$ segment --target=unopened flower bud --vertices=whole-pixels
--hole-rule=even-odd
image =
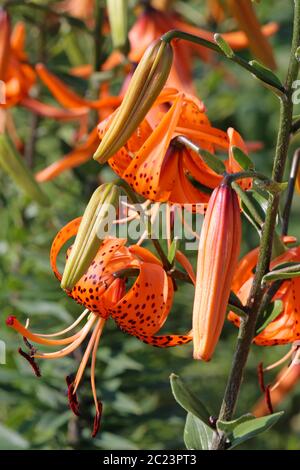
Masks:
[[[104,225],[106,226],[108,222],[108,216],[111,206],[115,206],[118,200],[119,192],[118,188],[111,183],[101,185],[93,194],[86,208],[77,233],[74,244],[67,260],[61,282],[61,287],[66,290],[71,290],[87,270],[96,255],[103,240],[99,237],[104,233],[105,229]]]
[[[94,156],[98,162],[104,163],[122,147],[137,128],[148,112],[162,89],[168,77],[172,63],[173,55],[172,46],[168,43],[159,39],[147,48],[137,68],[134,73],[123,101],[116,113]]]
[[[215,189],[210,199],[200,238],[198,255],[196,284],[193,314],[193,325],[194,359],[210,360],[220,336],[225,319],[226,311],[234,272],[239,256],[241,236],[241,224],[240,209],[237,195],[230,185],[224,183]]]

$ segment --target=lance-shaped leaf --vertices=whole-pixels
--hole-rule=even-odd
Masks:
[[[246,319],[248,316],[248,314],[243,310],[235,305],[233,305],[229,303],[227,307],[227,312],[233,311],[231,312],[233,312],[242,318]]]
[[[210,422],[209,419],[211,415],[205,406],[186,386],[183,382],[180,377],[174,374],[171,374],[170,379],[172,392],[177,403],[188,412],[192,413],[196,417],[197,417],[205,423],[210,426]]]
[[[234,57],[234,53],[231,47],[225,39],[220,34],[216,33],[215,35],[214,33],[214,39],[217,44],[225,55],[229,58],[233,58]]]
[[[226,168],[223,162],[217,156],[206,150],[201,148],[195,143],[188,138],[182,135],[176,137],[176,140],[180,143],[184,145],[198,154],[203,161],[214,171],[218,174],[222,175],[226,172]]]
[[[259,316],[256,327],[256,335],[257,335],[263,331],[273,320],[275,320],[282,311],[283,307],[283,302],[280,300],[275,300],[275,301],[269,304],[268,306]]]
[[[3,169],[14,181],[19,188],[31,198],[40,204],[46,206],[50,204],[49,198],[42,190],[32,174],[11,140],[7,134],[0,134],[0,165]]]
[[[247,170],[252,169],[254,168],[254,164],[250,157],[238,147],[237,146],[233,146],[232,149],[233,156],[235,160],[236,160],[243,170]]]
[[[224,433],[230,442],[230,447],[231,449],[267,430],[273,426],[280,418],[283,414],[283,412],[279,412],[274,414],[258,418],[248,414],[243,416],[236,420],[227,422],[218,420],[217,425],[218,430]]]
[[[255,60],[253,60],[248,63],[253,67],[253,68],[257,70],[264,81],[260,81],[268,88],[272,89],[275,93],[280,95],[284,93],[284,88],[281,82],[277,76],[268,68],[263,65],[259,62]],[[253,74],[254,77],[257,78],[257,76]],[[265,83],[267,82],[268,84]]]
[[[184,441],[186,446],[188,450],[210,450],[213,436],[213,430],[210,428],[202,421],[191,413],[188,413],[185,426],[184,433]]]
[[[231,185],[237,193],[240,199],[243,212],[249,221],[255,228],[260,236],[263,223],[264,223],[265,213],[267,205],[267,200],[256,191],[252,190],[246,192],[242,190],[238,184],[235,182]]]
[[[110,210],[115,207],[118,201],[119,191],[117,187],[110,183],[101,185],[93,194],[86,208],[76,236],[75,241],[66,264],[61,282],[61,287],[66,290],[71,290],[87,270],[95,256],[102,242],[101,234],[107,232],[107,225],[109,221]]]
[[[272,271],[268,273],[263,277],[262,282],[263,284],[272,282],[278,280],[291,279],[300,276],[300,264],[298,263],[288,262],[290,263],[283,263],[276,266],[273,271]]]
[[[200,149],[200,154],[205,163],[213,170],[217,173],[219,174],[223,174],[226,170],[224,163],[213,154],[205,150]]]

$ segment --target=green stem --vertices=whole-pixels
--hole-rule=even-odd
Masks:
[[[161,40],[166,42],[170,42],[174,39],[181,39],[198,44],[211,50],[228,59],[237,64],[248,71],[255,76],[260,80],[279,91],[281,95],[285,93],[285,88],[281,85],[279,85],[278,80],[273,80],[270,75],[266,76],[264,72],[248,63],[245,59],[235,54],[230,57],[226,55],[220,47],[215,43],[194,35],[189,33],[184,32],[179,30],[171,30],[161,36]]]
[[[247,319],[241,319],[240,331],[229,377],[219,415],[219,419],[227,421],[232,419],[235,409],[245,368],[253,338],[255,334],[255,329],[258,316],[263,299],[264,293],[262,286],[262,278],[268,271],[272,253],[273,237],[275,230],[280,198],[280,194],[276,194],[269,197],[265,223],[262,232],[261,242],[257,267],[247,304],[249,315]],[[292,126],[293,105],[292,96],[293,90],[292,86],[297,77],[299,68],[299,64],[296,59],[295,55],[297,48],[300,44],[300,0],[295,0],[295,9],[293,39],[288,72],[285,87],[285,96],[281,98],[280,115],[280,119],[276,150],[272,178],[275,182],[282,183],[283,176],[288,152],[291,124]],[[226,448],[226,443],[225,436],[216,433],[211,446],[212,450],[222,450]]]

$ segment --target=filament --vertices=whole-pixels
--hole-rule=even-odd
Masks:
[[[60,336],[66,333],[76,327],[80,322],[89,312],[89,311],[87,308],[76,320],[75,322],[65,329],[55,333],[50,334],[46,334],[34,333],[37,335],[41,337],[51,337]]]
[[[92,314],[91,317],[86,324],[82,329],[78,337],[68,346],[58,351],[50,353],[44,353],[34,354],[33,358],[34,357],[39,358],[54,359],[58,358],[63,357],[69,354],[79,347],[86,337],[97,317],[95,314]]]

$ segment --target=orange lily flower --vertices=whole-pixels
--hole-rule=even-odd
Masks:
[[[99,119],[102,119],[109,114],[121,103],[121,96],[106,96],[100,99],[94,101],[83,98],[72,90],[61,80],[48,70],[44,64],[37,64],[36,70],[40,78],[56,99],[65,109],[60,118],[66,120],[78,119],[84,127],[79,133],[79,137],[86,134],[86,123],[89,111],[92,109],[97,110]],[[87,136],[82,143],[77,144],[75,148],[61,159],[50,165],[36,174],[37,181],[42,182],[51,180],[66,170],[74,168],[86,162],[91,159],[98,146],[99,142],[96,127]],[[39,114],[58,117],[61,112],[56,108],[56,113],[47,105],[40,103],[38,104],[27,98],[25,102],[30,109]],[[87,76],[91,71],[89,67],[81,67],[71,71],[74,75]]]
[[[220,0],[207,0],[207,6],[209,13],[210,17],[218,24],[222,22],[224,20],[225,16],[224,8],[223,7],[219,1]]]
[[[146,49],[151,43],[169,30],[178,29],[185,32],[199,36],[207,40],[214,42],[214,33],[191,25],[181,20],[179,16],[169,11],[168,12],[158,11],[151,7],[147,6],[142,11],[129,33],[129,38],[131,49],[129,56],[130,60],[134,62],[139,62]],[[212,60],[214,53],[206,48],[189,42],[179,40],[172,43],[174,50],[174,60],[167,85],[192,94],[196,94],[193,82],[192,74],[193,66],[193,55],[197,55],[201,60],[208,61]],[[221,34],[234,50],[239,50],[249,47],[249,39],[244,32],[238,31]],[[277,31],[278,27],[275,23],[271,23],[259,30],[259,35],[266,36],[272,35]]]
[[[276,64],[271,46],[262,32],[260,24],[255,12],[252,0],[226,0],[226,5],[229,11],[236,20],[239,26],[245,33],[248,39],[250,48],[255,56],[267,66],[273,69],[276,69]]]
[[[194,358],[209,361],[212,356],[222,330],[225,319],[226,311],[231,288],[231,284],[240,251],[241,233],[241,222],[240,209],[237,195],[231,187],[224,182],[214,190],[210,200],[201,233],[198,252],[196,285],[193,314],[193,326]]]
[[[1,133],[6,129],[18,149],[21,149],[23,145],[17,134],[12,118],[8,111],[8,109],[16,105],[23,106],[33,112],[42,116],[58,119],[63,121],[78,120],[86,119],[87,111],[82,109],[61,109],[48,105],[44,104],[33,98],[29,94],[36,81],[36,74],[34,70],[28,62],[28,58],[24,49],[25,39],[25,25],[19,21],[16,25],[11,33],[9,15],[4,11],[0,9],[0,80],[4,81],[5,103],[0,105],[3,111],[1,117]]]
[[[95,4],[94,0],[65,0],[60,2],[55,5],[57,11],[68,12],[72,16],[87,21],[91,23],[93,18],[94,12],[94,4]]]
[[[281,300],[283,304],[281,313],[260,333],[254,339],[254,343],[261,346],[266,346],[279,345],[291,343],[300,339],[300,277],[284,281],[272,300]],[[240,299],[242,303],[245,303],[249,294],[253,280],[253,271],[257,263],[258,257],[258,249],[256,248],[248,253],[239,263],[233,280],[232,289]],[[271,270],[280,264],[287,262],[300,262],[300,246],[291,248],[271,262]],[[230,321],[239,326],[239,317],[231,311],[228,317]],[[284,240],[289,242],[289,237]]]
[[[36,79],[34,70],[32,68],[28,63],[28,59],[24,50],[25,32],[24,23],[18,22],[11,33],[10,28],[10,23],[8,15],[5,11],[1,10],[0,13],[0,29],[1,33],[0,40],[0,78],[5,84],[5,103],[1,105],[5,108],[13,106],[21,101],[23,97],[27,96]]]
[[[95,369],[96,353],[104,326],[108,318],[112,317],[121,330],[148,344],[162,348],[184,344],[191,341],[191,335],[156,335],[167,319],[172,304],[174,292],[173,281],[166,273],[160,261],[149,251],[136,245],[129,247],[125,247],[126,239],[107,238],[103,243],[87,271],[68,294],[72,298],[78,303],[84,306],[85,310],[73,324],[60,332],[53,334],[33,333],[19,322],[13,315],[7,319],[7,325],[13,328],[29,341],[46,346],[63,346],[58,351],[48,353],[40,352],[32,348],[28,356],[22,350],[21,354],[29,360],[37,372],[34,358],[51,359],[63,357],[69,354],[81,345],[90,332],[91,333],[89,341],[74,381],[68,378],[70,408],[79,415],[78,402],[76,396],[76,392],[91,354],[91,384],[96,410],[96,414],[93,433],[94,437],[99,427],[102,405],[97,397],[95,383]],[[77,218],[66,225],[56,236],[53,242],[50,255],[51,265],[54,273],[59,281],[62,277],[56,266],[56,259],[63,245],[73,236],[77,233],[81,218]],[[115,275],[120,272],[129,269],[137,271],[137,276],[133,286],[126,290],[126,280]],[[85,319],[86,320],[80,331],[70,336],[64,336]],[[63,336],[62,340],[57,338]]]
[[[209,10],[212,17],[218,24],[225,19],[226,15],[234,17],[238,26],[244,33],[248,43],[248,45],[253,54],[267,66],[273,69],[276,68],[276,65],[272,49],[267,39],[267,37],[275,33],[278,29],[278,25],[275,23],[268,23],[265,27],[261,27],[260,23],[256,15],[253,3],[251,0],[226,0],[221,2],[220,0],[207,0]]]
[[[238,146],[247,153],[247,149],[240,135],[233,129],[229,129],[227,133],[221,130],[212,127],[205,113],[203,104],[196,98],[172,89],[165,89],[158,98],[152,111],[140,125],[125,146],[112,157],[108,161],[113,170],[137,192],[146,198],[158,202],[167,202],[181,204],[194,204],[201,203],[206,207],[210,194],[194,186],[190,180],[190,177],[211,190],[220,184],[222,177],[209,168],[197,153],[176,142],[176,137],[180,135],[187,136],[202,149],[214,153],[217,148],[230,153],[229,157],[225,164],[228,172],[235,172],[241,170],[239,164],[235,161],[231,150],[232,146]],[[110,118],[99,125],[99,135],[101,139],[109,127]],[[251,185],[251,181],[245,180],[240,184],[246,189]]]

